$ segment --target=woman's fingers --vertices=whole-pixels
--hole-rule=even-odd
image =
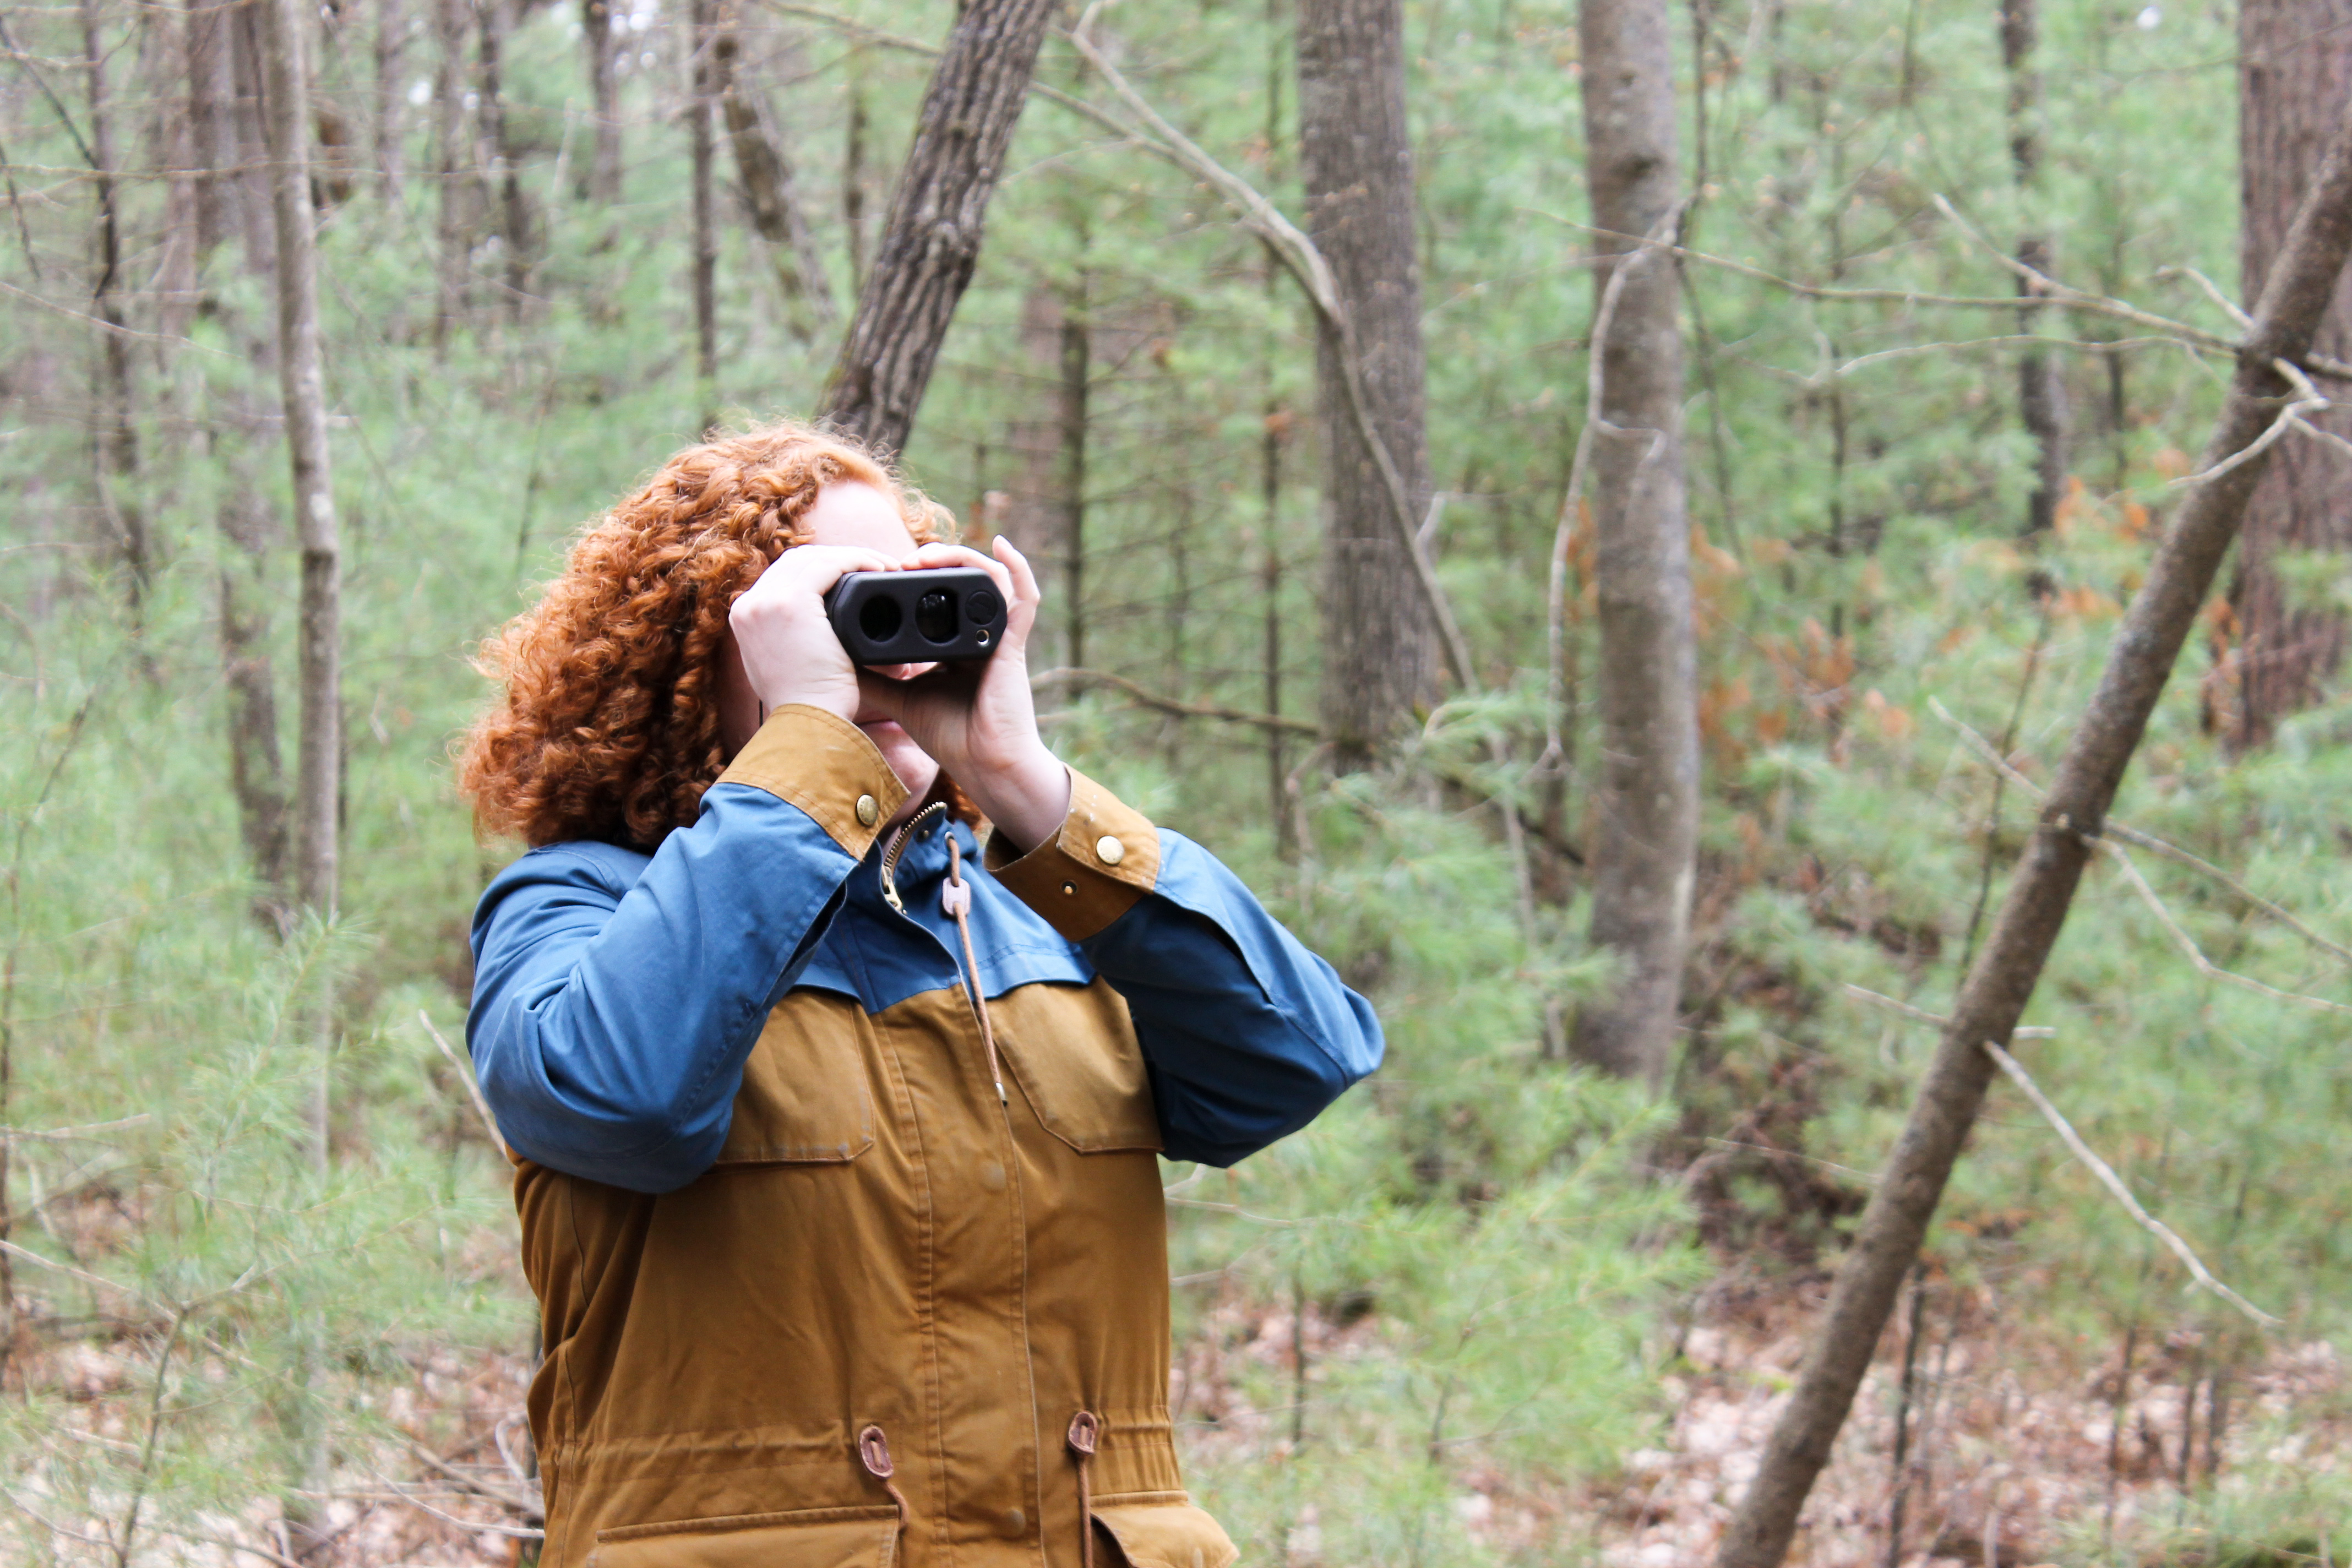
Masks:
[[[1030,563],[1004,535],[999,534],[992,542],[999,571],[1008,582],[1010,607],[1005,652],[1024,653],[1027,637],[1034,625],[1044,595]]]
[[[923,545],[906,559],[904,564],[912,569],[931,569],[959,567],[976,568],[986,572],[1009,599],[1014,587],[1004,568],[996,560],[967,547],[942,543]]]

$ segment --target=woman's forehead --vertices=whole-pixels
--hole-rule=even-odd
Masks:
[[[915,542],[894,496],[865,481],[845,479],[824,486],[803,519],[807,542],[877,550],[896,558],[912,548]]]

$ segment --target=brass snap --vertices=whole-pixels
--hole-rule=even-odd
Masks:
[[[1000,1163],[989,1162],[981,1166],[979,1180],[983,1188],[991,1192],[1002,1192],[1006,1186],[1006,1170]]]
[[[1098,840],[1095,847],[1097,858],[1106,865],[1115,867],[1120,863],[1125,854],[1123,843],[1117,837],[1106,836]]]
[[[872,828],[877,821],[879,809],[877,801],[869,793],[859,796],[856,803],[855,810],[857,820],[862,826]]]
[[[1061,888],[1062,892],[1066,896],[1075,896],[1076,890],[1075,883],[1066,881]]]
[[[1021,1508],[1015,1507],[1006,1510],[1003,1520],[1008,1534],[1018,1535],[1024,1531],[1027,1522],[1025,1513]]]

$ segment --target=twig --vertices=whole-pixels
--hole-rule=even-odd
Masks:
[[[2277,1327],[2283,1320],[2259,1309],[2215,1277],[2179,1235],[2147,1212],[2119,1176],[2090,1147],[2019,1063],[1999,1045],[1986,1040],[1981,1047],[2030,1100],[2070,1149],[2114,1194],[2134,1220],[2160,1241],[2179,1258],[2197,1281],[2258,1323]]]
[[[2284,405],[2272,423],[2255,440],[2205,469],[2168,481],[2167,489],[2181,489],[2207,483],[2257,459],[2305,419],[2304,416],[2330,407],[2330,401],[2312,389],[2311,383],[2284,360],[2273,359],[2273,365],[2292,381],[2300,382],[2303,390],[2296,399]]]
[[[89,1140],[99,1133],[141,1125],[152,1120],[147,1112],[110,1121],[54,1129],[0,1128],[0,1142],[66,1142]]]
[[[1386,510],[1436,626],[1449,672],[1465,690],[1475,692],[1480,689],[1467,643],[1418,536],[1418,521],[1395,457],[1372,420],[1360,353],[1348,313],[1329,266],[1315,244],[1255,188],[1220,163],[1160,114],[1087,36],[1092,9],[1066,37],[1178,164],[1219,191],[1246,226],[1260,236],[1301,285],[1337,349],[1351,425],[1378,468],[1390,503]]]
[[[493,1145],[502,1156],[509,1154],[509,1147],[499,1132],[490,1108],[468,1063],[464,1060],[433,1024],[421,1007],[417,1015],[419,1021],[462,1081]]]
[[[1916,1023],[1939,1028],[1948,1026],[1949,1018],[1848,982],[1843,988],[1849,996],[1878,1006]],[[2021,1026],[2011,1032],[2011,1039],[2054,1038],[2058,1031],[2053,1026]]]
[[[1596,308],[1588,353],[1586,415],[1574,447],[1549,558],[1547,594],[1547,656],[1546,746],[1537,764],[1539,770],[1557,765],[1566,756],[1560,711],[1565,700],[1565,620],[1567,564],[1594,435],[1605,423],[1601,414],[1605,388],[1605,349],[1623,288],[1633,268],[1653,255],[1655,243],[1672,230],[1664,224],[1638,251],[1619,254]],[[1668,223],[1680,218],[1679,207],[1668,216]]]
[[[2250,328],[2252,324],[2252,318],[2237,301],[2221,289],[2206,275],[2196,268],[2184,265],[2169,265],[2158,268],[2154,275],[2159,281],[2174,276],[2184,276],[2194,281],[2211,300],[2241,328]]]
[[[406,1444],[413,1455],[421,1462],[465,1489],[509,1508],[527,1518],[544,1521],[543,1501],[506,1490],[468,1473],[442,1458],[422,1443],[412,1439]]]
[[[1076,667],[1063,667],[1042,671],[1030,679],[1033,689],[1055,685],[1094,686],[1117,690],[1144,707],[1169,715],[1250,724],[1278,731],[1320,737],[1321,728],[1310,721],[1281,715],[1261,713],[1216,704],[1189,702],[1156,693],[1128,678],[1106,671]]]
[[[1670,254],[1759,281],[1801,298],[1841,303],[1884,303],[1919,307],[2002,310],[2062,309],[2130,321],[2191,346],[2235,357],[2245,346],[2225,336],[2157,315],[2124,302],[2060,286],[2059,292],[2042,295],[1984,296],[1946,294],[1916,289],[1832,287],[1801,282],[1732,258],[1677,246],[1667,248]],[[2305,369],[2336,380],[2352,381],[2352,363],[2308,352],[2296,362]],[[1588,235],[1639,243],[1642,237],[1599,227],[1536,208],[1520,209]]]
[[[2352,964],[2352,949],[2323,936],[2282,905],[2257,893],[2221,868],[2168,841],[2111,818],[2101,826],[2104,836],[2147,851],[2197,871],[2216,881],[2250,906],[2304,938],[2307,942],[2346,963]],[[1929,698],[1929,708],[1997,771],[2038,799],[2045,794],[2042,787],[2019,772],[1979,732],[1952,715],[1937,698]]]
[[[152,1531],[254,1556],[284,1568],[310,1568],[299,1560],[268,1548],[235,1540],[160,1524],[153,1524],[149,1527]]]
[[[2102,838],[2099,845],[2117,859],[2125,876],[2200,974],[2266,997],[2334,1013],[2352,1015],[2352,1006],[2304,994],[2282,990],[2215,965],[2173,917],[2120,843]]]
[[[379,1475],[377,1479],[389,1489],[384,1500],[398,1501],[457,1528],[471,1532],[488,1532],[521,1540],[544,1540],[546,1531],[540,1528],[512,1525],[498,1521],[470,1521],[450,1514],[411,1494],[399,1484]]]

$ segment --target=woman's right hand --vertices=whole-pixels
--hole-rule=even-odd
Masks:
[[[893,570],[897,563],[878,552],[859,548],[810,543],[786,549],[733,604],[729,618],[751,688],[768,711],[794,703],[816,707],[855,723],[862,703],[857,670],[830,625],[823,599],[843,575],[852,572]]]

